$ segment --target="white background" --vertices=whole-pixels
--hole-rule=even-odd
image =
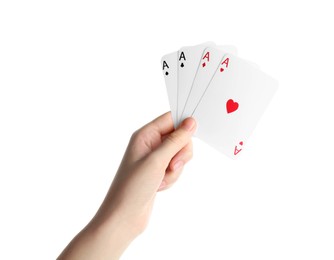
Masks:
[[[117,169],[131,133],[144,124],[169,109],[160,63],[161,56],[185,45],[192,45],[211,40],[219,44],[232,44],[238,47],[239,55],[256,63],[266,72],[279,80],[280,88],[251,138],[247,148],[237,162],[231,160],[199,141],[194,139],[194,158],[186,168],[180,181],[170,190],[158,196],[149,227],[128,249],[122,259],[257,259],[334,259],[334,195],[333,138],[334,86],[333,71],[334,47],[333,30],[334,18],[330,1],[204,1],[101,1],[5,1],[0,1],[0,249],[0,259],[54,259],[81,228],[91,219],[101,202]]]

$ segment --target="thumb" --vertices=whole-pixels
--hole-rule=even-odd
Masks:
[[[167,163],[169,163],[176,153],[178,152],[185,146],[189,143],[190,139],[196,128],[196,123],[194,119],[190,117],[186,119],[185,119],[178,128],[167,136],[167,137],[162,143],[154,152],[156,156]]]

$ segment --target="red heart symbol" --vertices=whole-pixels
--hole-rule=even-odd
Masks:
[[[229,99],[226,104],[227,113],[231,113],[237,110],[239,106],[240,105],[236,102],[235,102],[231,99]]]
[[[224,70],[224,68],[220,68],[220,72],[223,72]]]

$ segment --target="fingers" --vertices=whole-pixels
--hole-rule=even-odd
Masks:
[[[184,166],[189,160],[191,160],[193,154],[192,149],[192,142],[189,142],[188,144],[177,153],[171,161],[168,168],[163,180],[158,190],[159,191],[161,191],[169,188],[170,187],[177,181],[181,174]]]
[[[167,172],[158,190],[158,191],[162,191],[167,189],[171,187],[177,180],[181,174],[183,169],[183,167],[179,168],[175,171],[171,172]]]
[[[149,154],[154,150],[161,144],[163,137],[171,133],[174,129],[173,120],[170,112],[168,112],[158,117],[149,123],[145,125],[136,131],[132,134],[128,148],[128,152],[133,161],[137,161],[137,160],[142,158]]]
[[[193,152],[192,151],[192,142],[190,141],[189,143],[176,154],[170,162],[169,167],[169,168],[171,171],[175,171],[179,168],[183,167],[192,157]]]
[[[168,134],[174,130],[174,126],[173,121],[171,114],[171,112],[168,112],[158,117],[143,127],[142,130],[148,130],[153,131],[151,130],[158,132],[161,136],[164,135]]]
[[[169,164],[169,163],[174,156],[184,147],[190,142],[192,134],[194,133],[196,127],[196,123],[194,119],[192,118],[186,118],[182,123],[180,127],[166,137],[166,138],[158,148],[153,152],[155,156],[157,156],[160,160],[165,162]]]

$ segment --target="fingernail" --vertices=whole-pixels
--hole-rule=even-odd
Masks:
[[[173,169],[174,171],[180,169],[182,167],[183,167],[184,164],[183,161],[177,161],[174,165]]]
[[[192,132],[194,130],[196,123],[194,119],[192,118],[188,118],[186,119],[182,122],[182,123],[181,127],[186,130],[190,132]]]
[[[160,184],[159,190],[165,187],[166,187],[167,183],[165,181],[161,181],[163,182]]]

